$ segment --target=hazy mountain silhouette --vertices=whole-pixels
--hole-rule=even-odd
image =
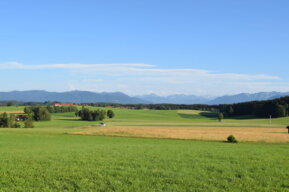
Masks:
[[[256,93],[252,94],[244,93],[233,95],[223,96],[212,99],[205,97],[191,95],[187,95],[179,94],[166,96],[162,97],[155,94],[144,95],[132,97],[125,94],[121,92],[114,92],[110,93],[106,92],[98,93],[86,91],[80,91],[58,92],[51,92],[39,90],[33,90],[31,91],[22,91],[0,92],[0,101],[13,101],[34,102],[57,101],[61,102],[82,103],[95,103],[99,102],[108,103],[131,104],[151,104],[149,103],[158,104],[164,103],[177,104],[228,104],[252,101],[268,100],[277,98],[285,96],[289,96],[289,93],[273,92],[264,92]]]
[[[140,99],[146,100],[152,103],[158,104],[162,103],[181,104],[204,104],[209,102],[210,100],[209,98],[205,97],[190,95],[178,94],[166,96],[162,97],[155,94],[150,94],[148,95],[147,95],[135,96]]]
[[[243,102],[254,101],[269,100],[282,97],[285,96],[289,96],[289,93],[273,92],[260,92],[258,93],[251,94],[247,93],[244,93],[233,95],[219,97],[212,100],[207,103],[210,104],[228,104],[239,103]]]
[[[4,92],[0,92],[0,100],[3,101],[11,100],[15,101],[34,102],[57,101],[61,102],[82,103],[91,103],[102,102],[109,103],[132,104],[137,104],[144,103],[146,104],[150,102],[137,98],[131,97],[125,94],[120,92],[108,93],[104,92],[102,93],[98,93],[86,91],[80,91],[60,92],[62,93],[56,92],[52,92],[36,90],[31,91],[20,91]]]
[[[155,94],[144,95],[135,97],[157,104],[163,103],[182,104],[213,104],[211,105],[220,104],[230,104],[243,102],[252,101],[268,100],[277,98],[285,96],[289,96],[289,93],[273,92],[261,92],[259,93],[250,94],[248,93],[243,93],[234,95],[230,95],[218,97],[211,99],[207,97],[196,96],[192,95],[171,95],[163,97]]]

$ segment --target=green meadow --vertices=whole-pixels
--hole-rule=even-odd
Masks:
[[[104,135],[75,135],[71,133],[85,131],[87,126],[91,129],[97,129],[98,122],[79,121],[72,113],[60,113],[52,115],[52,121],[40,122],[35,123],[36,128],[26,129],[0,128],[0,191],[101,191],[105,192],[112,191],[134,192],[139,191],[177,191],[181,192],[188,191],[269,191],[289,191],[289,142],[277,143],[255,142],[241,142],[237,144],[232,144],[221,141],[202,141],[196,140],[120,137],[115,137]],[[289,125],[289,118],[273,119],[271,125],[268,119],[256,119],[252,117],[241,117],[233,119],[226,119],[221,123],[217,121],[215,114],[206,112],[181,110],[162,111],[146,110],[113,109],[117,116],[111,120],[105,120],[109,129],[120,127],[162,128],[171,129],[179,128],[198,129],[206,129],[206,127],[212,127],[220,130],[224,128],[241,129],[251,128],[258,129],[269,129],[284,130],[284,137],[286,133],[285,125]],[[0,111],[18,111],[24,107],[0,107]]]

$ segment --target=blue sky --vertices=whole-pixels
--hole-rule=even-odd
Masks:
[[[179,93],[201,95],[220,95],[244,92],[275,91],[289,91],[289,79],[288,75],[289,67],[289,1],[285,0],[217,0],[146,0],[140,1],[130,0],[52,0],[46,1],[18,0],[0,1],[0,78],[1,82],[0,91],[23,90],[38,89],[52,91],[86,90],[99,92],[106,91],[110,92],[121,91],[131,95],[153,93],[164,95]]]

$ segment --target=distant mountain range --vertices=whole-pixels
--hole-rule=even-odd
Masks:
[[[165,97],[160,96],[153,94],[132,97],[120,92],[106,93],[107,92],[99,93],[91,92],[87,91],[83,91],[57,92],[52,92],[37,90],[33,91],[20,91],[4,92],[0,92],[0,101],[11,101],[34,102],[42,102],[49,101],[53,102],[56,101],[60,102],[81,103],[95,103],[99,102],[108,103],[131,104],[157,104],[161,103],[182,104],[209,104],[213,105],[218,104],[228,104],[252,101],[268,100],[277,98],[285,96],[289,96],[289,92],[285,93],[277,92],[262,92],[253,94],[243,93],[235,95],[231,95],[214,98],[205,97],[190,95],[181,95],[183,94],[165,96]]]
[[[178,94],[166,96],[162,97],[155,94],[148,94],[150,95],[146,95],[136,96],[136,98],[142,99],[150,102],[156,104],[162,103],[181,104],[204,104],[208,103],[211,99],[212,98],[206,97],[196,96],[192,95],[188,95]]]
[[[207,104],[228,104],[239,103],[243,102],[254,101],[269,100],[279,98],[285,96],[289,96],[289,92],[285,93],[279,92],[261,92],[259,93],[250,94],[248,93],[243,93],[235,95],[230,95],[226,96],[218,97],[208,102]]]
[[[285,96],[289,96],[289,92],[285,93],[277,92],[262,92],[253,94],[245,93],[240,93],[242,94],[223,96],[215,98],[203,97],[191,95],[172,95],[164,97],[161,97],[154,94],[139,96],[135,96],[138,98],[154,103],[163,103],[184,104],[208,104],[212,105],[221,104],[229,104],[245,102],[249,101],[253,101],[268,100],[278,98]]]
[[[109,103],[132,104],[148,104],[149,102],[138,98],[132,97],[120,92],[108,93],[97,93],[85,91],[80,91],[60,92],[62,93],[56,92],[51,92],[35,90],[36,91],[20,91],[4,92],[0,92],[0,101],[8,101],[38,102],[42,102],[49,101],[53,102],[56,101],[60,102],[81,103],[93,103],[100,102]]]

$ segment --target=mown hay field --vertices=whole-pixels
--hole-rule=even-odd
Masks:
[[[84,127],[85,131],[75,132],[71,134],[90,135],[99,135],[116,136],[133,137],[156,138],[184,139],[203,140],[210,141],[208,140],[217,141],[225,141],[229,135],[233,135],[238,138],[239,141],[267,142],[278,143],[285,142],[289,142],[289,135],[284,128],[220,128],[210,127],[194,128],[196,127],[191,128],[177,127],[172,128],[160,127],[139,127],[129,126],[125,127],[121,126],[109,127],[103,127],[92,126],[88,127]]]
[[[208,112],[191,110],[164,111],[134,110],[123,110],[124,114],[120,112],[120,117],[116,117],[116,119],[109,121],[107,127],[89,126],[81,127],[79,131],[74,132],[71,134],[92,135],[100,135],[115,136],[134,137],[157,138],[184,139],[202,140],[225,141],[229,135],[234,135],[240,141],[267,142],[289,142],[289,135],[286,128],[286,123],[287,121],[289,126],[289,118],[285,118],[273,119],[271,124],[269,119],[258,119],[250,117],[240,117],[233,119],[226,119],[222,122],[219,122],[216,117],[216,114]],[[134,113],[132,119],[129,113]]]

